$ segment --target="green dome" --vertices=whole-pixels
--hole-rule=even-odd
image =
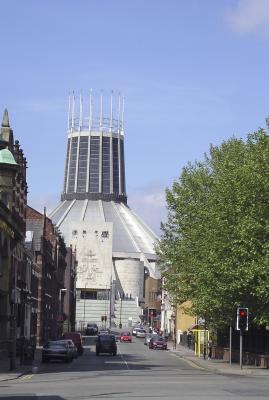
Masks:
[[[0,150],[0,165],[1,163],[5,164],[18,165],[15,160],[13,154],[6,148],[7,149]]]

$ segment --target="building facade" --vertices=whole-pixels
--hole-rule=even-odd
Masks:
[[[87,322],[100,322],[102,316],[109,316],[110,322],[119,323],[119,309],[127,311],[120,317],[123,324],[132,324],[138,321],[142,313],[140,305],[144,302],[146,272],[154,279],[160,279],[160,273],[156,261],[154,246],[157,237],[138,216],[133,213],[127,204],[125,173],[124,140],[124,99],[120,94],[117,98],[111,93],[109,107],[105,107],[102,93],[96,106],[91,93],[86,109],[90,111],[85,117],[83,110],[83,100],[81,95],[77,107],[74,95],[69,102],[69,107],[66,160],[64,174],[64,185],[60,203],[49,216],[61,231],[67,244],[76,248],[78,264],[77,269],[77,293],[76,300],[77,328],[83,328]],[[119,299],[129,300],[128,307],[123,304],[119,305]],[[109,108],[108,117],[105,110]]]
[[[10,369],[15,368],[16,352],[17,346],[20,340],[25,337],[25,333],[30,339],[31,307],[30,276],[31,273],[29,265],[26,260],[24,242],[25,238],[25,223],[27,199],[26,164],[26,159],[18,141],[14,141],[13,132],[10,126],[8,111],[5,109],[0,132],[0,357],[10,356]],[[6,350],[9,354],[4,354]]]
[[[58,339],[62,333],[62,325],[63,321],[62,314],[62,308],[65,271],[66,267],[66,258],[67,250],[64,241],[51,221],[47,216],[28,206],[26,213],[27,236],[32,238],[32,245],[33,259],[39,270],[38,281],[37,304],[36,320],[37,322],[37,344],[42,345],[48,340]]]

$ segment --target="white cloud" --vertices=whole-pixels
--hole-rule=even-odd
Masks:
[[[152,185],[140,188],[129,193],[128,199],[128,203],[131,208],[157,235],[160,235],[160,226],[161,222],[165,222],[167,213],[166,208],[165,191],[165,187],[161,185]]]
[[[257,32],[269,36],[269,0],[238,0],[237,6],[235,8],[228,11],[227,17],[230,24],[233,29],[241,34],[245,34],[253,32]]]

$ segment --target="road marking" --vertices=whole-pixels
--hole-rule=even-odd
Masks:
[[[173,354],[169,353],[170,356],[174,357],[179,358],[183,361],[184,361],[188,364],[194,368],[204,371],[208,371],[207,369],[199,366],[192,361],[184,358],[175,354]]]
[[[23,376],[18,379],[20,380],[29,380],[35,375],[32,374],[28,374],[30,375],[23,375]]]
[[[127,362],[124,358],[122,353],[121,352],[120,348],[118,345],[118,349],[121,357],[126,366],[128,371],[130,371],[130,370],[129,366]]]

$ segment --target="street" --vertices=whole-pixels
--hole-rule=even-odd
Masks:
[[[118,343],[118,355],[115,357],[108,355],[95,356],[95,346],[91,344],[87,346],[83,355],[69,364],[58,362],[50,363],[41,365],[37,374],[25,375],[14,381],[1,382],[0,389],[0,399],[26,400],[30,399],[43,400],[53,400],[108,399],[148,399],[152,398],[171,399],[186,399],[191,400],[198,399],[249,399],[268,398],[268,379],[264,377],[253,377],[220,375],[204,370],[189,363],[170,351],[150,350],[143,344],[143,339],[134,338],[133,343]]]

